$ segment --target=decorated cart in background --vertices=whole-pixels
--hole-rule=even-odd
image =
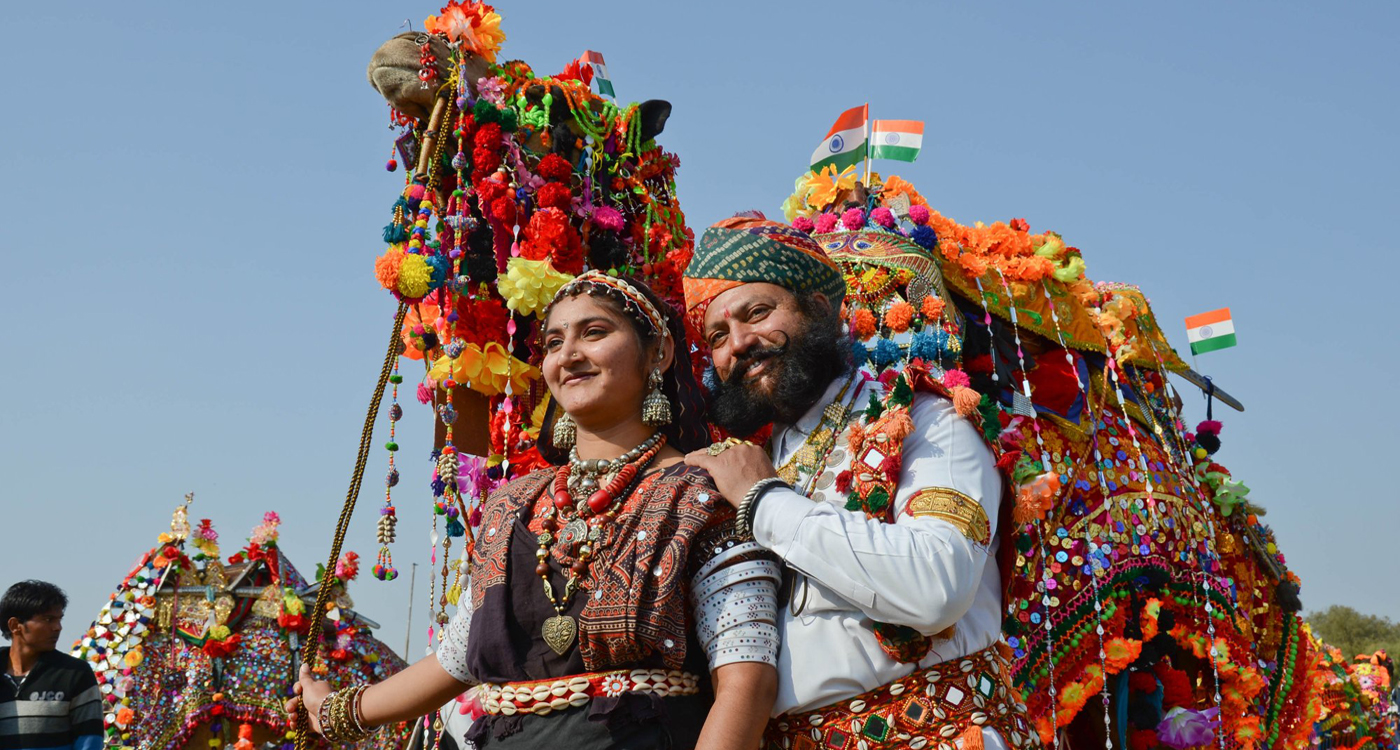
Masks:
[[[317,640],[317,673],[336,687],[384,680],[406,664],[370,632],[377,625],[354,610],[345,586],[358,575],[358,556],[347,552],[330,571],[320,570],[313,583],[306,580],[278,547],[280,518],[269,511],[241,550],[226,559],[221,556],[218,534],[208,518],[192,528],[187,517],[191,496],[176,509],[170,527],[126,575],[72,652],[93,667],[104,699],[105,747],[169,750],[231,746],[239,750],[290,745],[292,725],[283,707],[296,676],[318,589],[328,590],[325,637]],[[356,747],[379,750],[408,748],[411,727],[392,727]]]

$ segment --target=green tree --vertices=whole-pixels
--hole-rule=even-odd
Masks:
[[[1387,618],[1363,614],[1347,606],[1334,605],[1324,610],[1308,614],[1305,618],[1311,626],[1314,634],[1330,645],[1337,647],[1348,660],[1359,654],[1370,654],[1379,649],[1385,649],[1393,658],[1400,657],[1400,625]]]

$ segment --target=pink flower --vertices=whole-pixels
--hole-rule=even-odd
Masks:
[[[1178,750],[1183,750],[1213,743],[1220,723],[1218,716],[1220,710],[1217,706],[1198,711],[1176,707],[1169,711],[1157,728],[1158,738],[1163,745]]]
[[[1211,434],[1218,435],[1224,426],[1221,422],[1214,420],[1204,420],[1197,425],[1197,433]]]
[[[793,228],[803,232],[810,233],[816,227],[813,221],[807,217],[803,216],[798,216],[792,222],[792,226]]]
[[[943,385],[950,389],[970,386],[970,377],[963,371],[959,369],[953,369],[946,371],[942,379]]]
[[[841,218],[841,221],[845,228],[853,231],[861,228],[864,224],[864,212],[858,208],[851,208],[844,212]]]
[[[834,214],[826,213],[822,213],[815,221],[814,227],[816,233],[829,233],[835,230],[837,223],[837,218]]]
[[[620,212],[613,208],[608,206],[598,206],[593,210],[592,219],[593,224],[602,229],[617,232],[621,231],[625,227],[625,222],[624,218]]]
[[[423,404],[429,404],[433,399],[433,386],[430,386],[426,381],[417,386],[416,396],[418,401]]]
[[[930,211],[926,206],[919,204],[915,204],[910,207],[909,212],[909,217],[910,221],[918,225],[924,225],[930,220]]]
[[[885,228],[890,229],[894,228],[896,221],[894,215],[889,209],[882,206],[875,209],[871,212],[871,217],[872,221]]]

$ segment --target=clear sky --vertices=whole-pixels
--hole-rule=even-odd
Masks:
[[[1249,407],[1243,415],[1224,410],[1221,459],[1265,506],[1310,610],[1338,603],[1400,619],[1395,557],[1400,495],[1389,472],[1399,450],[1394,281],[1400,273],[1397,231],[1400,94],[1393,49],[1400,8],[1392,2],[1052,3],[502,2],[507,55],[551,74],[587,48],[603,52],[621,99],[668,98],[675,110],[660,143],[683,158],[678,184],[691,227],[698,229],[741,208],[776,211],[837,113],[868,101],[873,117],[926,120],[924,150],[916,165],[880,164],[913,181],[940,211],[965,223],[1026,217],[1033,230],[1054,229],[1084,251],[1090,279],[1139,283],[1181,351],[1184,316],[1230,305],[1240,346],[1200,358],[1200,368]],[[55,580],[72,595],[67,636],[76,636],[187,491],[197,492],[191,519],[212,518],[230,554],[268,509],[283,516],[282,547],[309,576],[328,549],[395,304],[371,276],[400,176],[382,170],[391,148],[387,107],[364,79],[369,55],[409,17],[418,29],[437,3],[32,3],[8,5],[0,35],[4,106],[0,118],[0,394],[0,587],[27,576]],[[403,648],[410,562],[425,562],[431,497],[426,484],[431,414],[409,398],[401,431],[399,581],[381,584],[366,572],[351,593],[396,649]],[[376,448],[347,546],[372,560],[385,452]],[[422,654],[427,570],[420,566],[411,655]],[[1203,417],[1203,402],[1189,395],[1191,422]]]

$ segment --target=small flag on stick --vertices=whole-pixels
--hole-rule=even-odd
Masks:
[[[581,61],[592,67],[599,94],[611,98],[615,98],[615,94],[602,54],[589,50],[583,54]]]
[[[812,154],[811,161],[811,171],[819,172],[829,165],[834,165],[837,170],[841,171],[866,159],[867,154],[865,129],[868,117],[868,104],[845,111],[831,128],[825,138]]]
[[[871,158],[915,162],[921,147],[924,123],[920,121],[894,120],[876,120],[872,122],[871,151]]]
[[[1189,344],[1193,355],[1236,346],[1237,341],[1229,307],[1217,310],[1188,317],[1185,322]]]

